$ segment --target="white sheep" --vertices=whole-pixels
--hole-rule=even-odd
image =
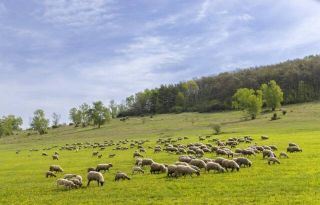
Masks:
[[[130,180],[130,177],[126,176],[128,175],[122,172],[117,172],[115,176],[115,181],[119,181],[120,179],[125,180],[125,179]]]
[[[100,172],[94,171],[90,171],[87,175],[87,181],[88,179],[87,187],[89,186],[91,181],[97,181],[98,185],[99,187],[99,185],[103,186],[104,182],[104,178],[102,174]]]

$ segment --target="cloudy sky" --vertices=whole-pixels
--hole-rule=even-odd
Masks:
[[[0,0],[0,115],[15,114],[23,117],[26,126],[30,121],[33,111],[38,108],[44,109],[49,117],[54,112],[61,113],[63,121],[68,121],[68,109],[84,102],[90,103],[96,100],[102,100],[107,104],[112,99],[120,101],[129,95],[141,90],[158,86],[163,83],[171,83],[240,68],[273,63],[312,54],[318,54],[320,50],[320,1],[310,0],[165,0]]]

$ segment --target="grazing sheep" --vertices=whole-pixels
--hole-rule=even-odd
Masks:
[[[138,158],[137,160],[136,158],[135,165],[137,166],[141,166],[142,164],[142,159]]]
[[[52,159],[55,160],[59,160],[59,155],[54,154],[53,156],[52,154]]]
[[[109,154],[109,158],[112,158],[116,156],[116,154]]]
[[[204,168],[206,168],[206,164],[203,160],[197,159],[193,159],[188,163],[191,165],[197,166],[197,167],[201,169],[202,168],[206,169]]]
[[[180,156],[178,160],[181,162],[185,162],[188,163],[193,159],[188,156]]]
[[[89,167],[87,170],[87,172],[94,171],[95,171],[97,170],[93,167]]]
[[[142,155],[138,152],[134,152],[133,157],[133,158],[138,157],[143,157],[143,155]]]
[[[269,147],[274,151],[278,150],[277,146],[275,145],[270,145]]]
[[[100,153],[97,151],[96,151],[92,153],[92,156],[96,156]]]
[[[300,147],[295,143],[289,143],[288,147],[289,146],[290,147],[291,146]]]
[[[270,138],[267,136],[263,136],[265,135],[261,136],[261,140],[268,140]]]
[[[173,175],[174,176],[176,177],[190,175],[192,178],[192,174],[196,174],[198,177],[200,174],[200,172],[194,169],[189,166],[179,165],[178,164]]]
[[[100,172],[94,171],[90,171],[87,175],[87,181],[88,179],[87,187],[89,186],[91,181],[97,181],[98,185],[99,187],[99,185],[103,186],[104,182],[104,178],[102,174]]]
[[[157,174],[162,173],[168,172],[167,171],[167,169],[165,165],[154,162],[154,164],[153,162],[150,166],[150,173],[152,174],[159,173]]]
[[[142,168],[144,166],[149,166],[153,163],[155,162],[151,159],[147,159],[149,158],[145,159],[142,159],[141,164]]]
[[[268,160],[268,164],[270,165],[272,161],[272,165],[273,164],[277,163],[280,164],[280,162],[277,158],[273,157],[270,157]]]
[[[57,186],[62,186],[69,189],[75,188],[77,187],[73,182],[66,179],[61,179],[63,178],[57,180]]]
[[[174,174],[177,167],[177,165],[169,165],[167,168],[167,176],[169,177],[174,175],[172,174]]]
[[[208,173],[211,169],[212,170],[222,173],[225,172],[225,169],[219,164],[215,162],[208,162],[206,166],[206,170]]]
[[[110,163],[108,164],[98,164],[96,168],[96,170],[97,172],[104,171],[104,172],[109,171],[110,168],[114,166]]]
[[[285,152],[281,152],[279,155],[279,158],[289,158],[289,157]]]
[[[137,166],[134,166],[132,169],[132,174],[139,173],[144,173],[144,171],[141,167]]]
[[[265,159],[265,157],[275,157],[275,154],[270,150],[263,150],[262,155],[263,153],[263,159]]]
[[[48,154],[44,152],[43,151],[42,156],[48,156]]]
[[[77,186],[75,187],[82,187],[82,181],[78,180],[80,179],[75,178],[71,178],[71,179],[68,180],[72,182]]]
[[[245,156],[251,156],[251,155],[255,156],[255,152],[253,150],[249,149],[244,149],[246,150],[242,150],[242,154]]]
[[[189,166],[189,164],[185,162],[176,162],[175,165],[182,165]]]
[[[98,158],[102,158],[102,156],[104,155],[100,154],[99,153]]]
[[[65,174],[63,178],[65,179],[69,179],[77,177],[76,176],[76,174]]]
[[[58,165],[52,165],[49,167],[49,171],[56,172],[63,172],[63,169]]]
[[[287,148],[287,152],[293,153],[294,152],[302,152],[302,149],[296,146],[290,146]]]
[[[222,163],[225,159],[226,158],[219,157],[215,159],[214,162],[218,163],[218,164],[222,165]]]
[[[239,158],[232,159],[241,167],[243,164],[244,166],[245,167],[251,167],[252,163],[249,159],[243,157],[239,157]]]
[[[125,179],[130,180],[130,177],[126,176],[128,175],[122,172],[117,172],[115,176],[115,181],[119,181],[120,179],[125,180]]]
[[[46,174],[47,179],[49,177],[55,177],[57,176],[53,173],[55,172],[50,171],[47,171]]]
[[[233,160],[229,160],[225,159],[227,160],[223,160],[221,166],[225,168],[227,172],[229,168],[230,170],[231,168],[232,172],[236,169],[238,171],[240,170],[240,166]]]

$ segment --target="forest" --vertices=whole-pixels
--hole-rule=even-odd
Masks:
[[[283,105],[307,102],[319,100],[320,94],[320,55],[312,55],[300,59],[290,60],[280,63],[272,65],[262,66],[245,69],[241,69],[231,72],[226,72],[216,75],[203,77],[175,84],[163,85],[157,88],[144,90],[128,97],[123,104],[118,106],[119,116],[134,116],[165,113],[198,112],[211,112],[232,109],[232,97],[236,91],[240,88],[258,89],[263,84],[273,80],[280,86],[284,94]]]

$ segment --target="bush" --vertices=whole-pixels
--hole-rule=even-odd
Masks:
[[[173,112],[177,114],[179,114],[183,112],[184,111],[183,107],[179,106],[175,106],[173,109]]]
[[[277,112],[276,114],[275,112],[271,118],[271,120],[277,120],[281,118],[277,116]]]
[[[283,110],[282,113],[284,115],[286,115],[287,111],[285,110]]]
[[[221,125],[219,124],[211,124],[210,127],[214,130],[214,134],[216,134],[217,135],[221,133]]]

